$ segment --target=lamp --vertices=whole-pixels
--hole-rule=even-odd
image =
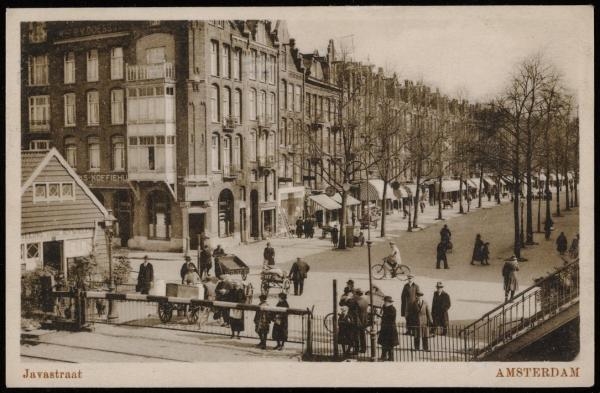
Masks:
[[[114,293],[115,289],[114,279],[112,272],[112,241],[114,234],[113,226],[116,219],[112,213],[112,210],[108,210],[108,214],[105,218],[104,225],[105,230],[105,234],[107,238],[107,242],[109,269],[109,293]],[[108,308],[109,308],[108,315],[108,319],[114,319],[118,318],[118,314],[115,307],[113,299],[109,299]]]

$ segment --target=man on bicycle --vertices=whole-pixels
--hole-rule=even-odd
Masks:
[[[399,249],[395,244],[395,242],[391,241],[390,240],[389,244],[392,251],[390,255],[386,258],[386,267],[390,268],[392,277],[396,276],[397,267],[402,263]]]

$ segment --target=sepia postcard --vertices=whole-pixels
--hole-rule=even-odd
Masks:
[[[351,7],[150,8],[12,8],[6,14],[6,379],[8,387],[585,387],[594,385],[594,101],[593,6]]]

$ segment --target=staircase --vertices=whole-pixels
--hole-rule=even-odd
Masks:
[[[515,297],[490,311],[461,331],[468,357],[472,360],[499,361],[513,360],[521,351],[543,339],[554,332],[568,325],[579,317],[579,259],[572,261],[545,277],[538,279],[534,285],[519,293]]]

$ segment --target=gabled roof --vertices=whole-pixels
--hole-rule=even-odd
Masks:
[[[108,218],[109,214],[105,207],[99,201],[94,195],[85,183],[81,179],[74,170],[61,155],[56,148],[52,148],[50,151],[46,152],[21,151],[22,177],[21,195],[31,186],[33,182],[46,166],[52,158],[56,158],[73,179],[101,212],[104,216]]]

